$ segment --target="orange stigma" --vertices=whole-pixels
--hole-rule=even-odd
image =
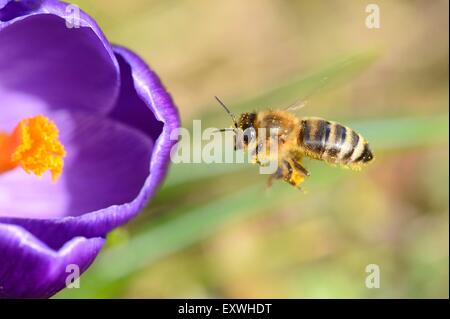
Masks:
[[[0,173],[14,169],[19,166],[28,173],[33,173],[38,176],[42,176],[46,171],[50,171],[52,175],[52,180],[56,181],[62,173],[64,163],[63,158],[66,154],[64,147],[59,140],[59,132],[57,126],[50,120],[44,116],[40,115],[34,117],[21,120],[10,134],[0,131]]]

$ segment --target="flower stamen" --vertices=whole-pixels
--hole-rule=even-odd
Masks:
[[[39,115],[34,117],[21,120],[11,134],[0,132],[0,173],[8,171],[20,166],[28,173],[33,173],[38,176],[42,176],[47,171],[51,172],[53,181],[57,180],[62,172],[64,164],[63,158],[66,154],[64,147],[59,140],[59,132],[57,126],[45,116]]]

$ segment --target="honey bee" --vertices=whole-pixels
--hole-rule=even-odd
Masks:
[[[320,160],[332,165],[359,170],[373,160],[374,156],[366,139],[350,128],[336,122],[314,117],[306,117],[298,118],[289,109],[283,110],[273,110],[243,113],[237,119],[220,99],[216,97],[218,101],[233,120],[234,128],[230,129],[222,129],[218,131],[237,130],[245,131],[250,129],[257,135],[260,127],[267,130],[275,129],[278,147],[277,156],[278,165],[275,173],[269,177],[269,186],[274,180],[281,179],[299,189],[306,177],[311,175],[304,166],[302,162],[305,157],[316,160]],[[244,138],[241,145],[237,145],[234,149],[242,147],[245,151],[250,149],[250,140],[258,141],[253,151],[254,163],[261,164],[268,155],[268,152],[258,152],[264,148],[262,143],[269,143],[270,136],[260,137],[256,135],[254,139]]]

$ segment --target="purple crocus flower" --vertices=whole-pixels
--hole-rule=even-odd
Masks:
[[[91,264],[101,249],[108,232],[132,219],[152,196],[166,174],[171,146],[176,142],[170,139],[170,133],[179,126],[179,117],[171,98],[154,72],[137,56],[129,50],[109,43],[95,22],[85,12],[80,12],[79,27],[68,28],[66,18],[72,11],[67,9],[68,4],[53,0],[0,0],[0,132],[12,132],[21,120],[39,115],[51,120],[59,130],[59,138],[65,149],[64,168],[58,181],[54,182],[46,174],[41,178],[28,174],[20,167],[0,172],[0,298],[46,298],[65,287],[68,265],[77,265],[82,273]]]

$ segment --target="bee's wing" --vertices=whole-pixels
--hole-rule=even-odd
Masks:
[[[307,105],[308,101],[308,100],[301,99],[296,101],[284,109],[286,111],[295,111],[301,109]]]
[[[284,109],[286,111],[295,111],[301,109],[306,106],[309,101],[309,99],[322,90],[322,89],[326,84],[328,80],[328,77],[323,77],[321,80],[319,85],[303,98],[296,101]]]

